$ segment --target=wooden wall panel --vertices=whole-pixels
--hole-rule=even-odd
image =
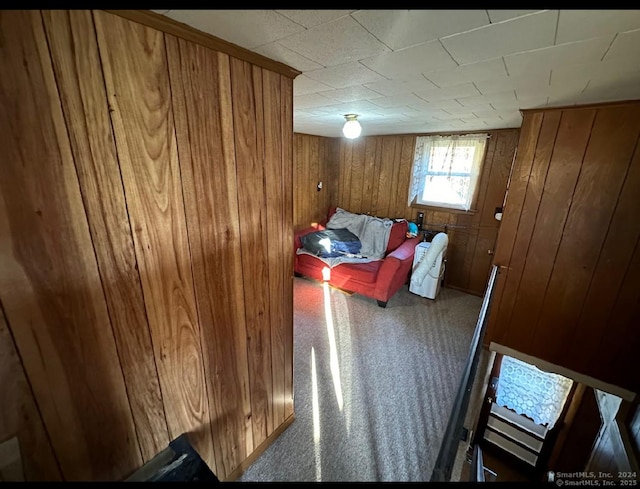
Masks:
[[[229,60],[227,56],[170,36],[166,37],[177,138],[194,275],[211,415],[211,426],[216,454],[215,473],[223,479],[253,451],[253,445],[244,307],[237,184],[236,176]]]
[[[61,479],[58,463],[53,451],[39,411],[8,328],[3,311],[0,307],[0,388],[3,408],[0,412],[0,442],[4,442],[17,435],[25,481],[57,481]]]
[[[518,141],[519,129],[491,131],[480,178],[475,212],[471,215],[430,208],[424,209],[426,228],[443,232],[446,224],[449,237],[447,269],[445,276],[446,285],[479,295],[484,293],[492,261],[492,255],[500,223],[494,219],[494,208],[502,206],[510,170]],[[416,140],[416,135],[362,137],[354,140],[335,139],[339,149],[338,190],[334,204],[352,212],[368,213],[382,217],[415,219],[419,208],[408,206],[408,197]]]
[[[134,232],[134,241],[165,409],[171,440],[188,431],[193,444],[207,463],[214,467],[214,457],[209,422],[210,418],[194,289],[173,117],[167,60],[163,33],[142,26],[105,12],[96,11],[94,15],[101,59],[103,65],[111,114],[129,214]]]
[[[576,334],[585,335],[582,325],[578,328],[578,321],[613,214],[633,155],[640,129],[640,110],[631,110],[625,107],[617,107],[597,112],[591,131],[587,148],[582,161],[579,177],[572,195],[571,204],[549,281],[534,337],[534,349],[545,348],[549,360],[558,363],[565,355],[565,346]],[[622,267],[608,270],[621,277],[628,266],[629,254]],[[607,304],[597,297],[595,309],[607,308]],[[548,344],[548,336],[555,336],[556,342]],[[564,362],[566,366],[575,368],[575,364]]]
[[[293,393],[293,291],[294,269],[293,243],[290,238],[294,233],[294,178],[293,155],[294,140],[293,125],[293,80],[281,76],[281,127],[283,143],[282,148],[283,206],[284,237],[282,242],[285,265],[284,286],[284,320],[284,369],[285,373],[284,394],[284,413],[286,420],[294,415]],[[324,153],[325,161],[336,161],[333,154],[334,146],[324,145]],[[333,186],[331,184],[329,192],[324,194],[324,206],[329,207],[329,200],[326,196],[331,194]],[[333,174],[330,166],[328,175]]]
[[[280,75],[263,69],[262,99],[264,111],[263,128],[257,128],[264,133],[264,138],[267,142],[264,153],[266,214],[267,221],[268,284],[270,303],[269,307],[271,330],[271,369],[273,394],[272,407],[274,429],[285,421],[285,361],[284,340],[286,336],[284,319],[285,295],[285,267],[284,260],[291,255],[284,252],[284,241],[291,242],[291,237],[285,234],[284,218],[284,191],[281,130],[282,124]],[[314,149],[319,156],[319,145]]]
[[[523,270],[514,306],[509,323],[522,325],[514,329],[507,326],[506,341],[519,350],[531,342],[535,333],[535,327],[548,282],[553,270],[553,265],[571,203],[574,188],[578,178],[582,160],[588,141],[595,114],[594,110],[582,110],[562,114],[544,187],[541,197],[533,233],[527,249],[526,263]]]
[[[90,229],[116,340],[143,458],[146,462],[168,445],[169,439],[140,281],[114,142],[92,15],[89,11],[74,10],[70,11],[44,11],[43,15],[59,91]]]
[[[254,71],[249,63],[231,58],[231,78],[237,171],[237,175],[240,185],[238,189],[243,277],[245,289],[245,313],[246,319],[254,446],[260,445],[273,430],[273,392],[271,372],[271,359],[270,300],[267,246],[268,238],[264,178],[264,143],[262,101],[262,71],[256,67]]]
[[[509,263],[509,267],[500,269],[492,304],[492,313],[489,318],[488,331],[492,331],[491,336],[495,338],[502,338],[506,333],[520,283],[528,249],[537,214],[561,114],[550,113],[545,115],[537,114],[524,122],[511,178],[509,196],[503,209],[503,217],[496,246],[495,263]],[[498,317],[505,319],[497,321]],[[535,159],[536,165],[532,166]]]
[[[294,198],[294,228],[298,230],[308,227],[314,222],[319,222],[326,218],[329,207],[335,204],[338,189],[337,185],[339,180],[336,170],[338,169],[337,158],[338,143],[336,139],[298,133],[294,133],[294,182],[293,186]],[[319,192],[317,188],[318,182],[323,182],[323,187]]]
[[[65,479],[118,479],[135,469],[141,463],[141,455],[105,300],[57,90],[41,16],[38,11],[7,11],[0,14],[0,31],[3,39],[0,45],[1,92],[0,139],[5,156],[0,174],[0,298]],[[107,427],[107,435],[96,427]]]
[[[524,175],[511,183],[505,208],[505,221],[500,233],[496,263],[508,271],[498,307],[492,307],[485,343],[493,341],[552,363],[636,392],[640,387],[637,373],[640,365],[636,350],[640,347],[640,334],[637,327],[640,322],[640,207],[637,196],[640,174],[640,103],[628,102],[525,112],[522,140],[526,149],[515,161],[514,175]]]

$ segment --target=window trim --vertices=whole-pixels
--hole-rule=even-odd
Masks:
[[[414,196],[409,206],[416,209],[441,212],[445,212],[468,215],[473,215],[477,213],[477,203],[482,176],[483,171],[488,151],[489,141],[492,135],[488,132],[480,132],[476,133],[463,133],[441,134],[429,134],[424,136],[437,136],[445,138],[459,136],[467,136],[471,138],[475,137],[485,139],[485,143],[479,165],[477,179],[473,194],[470,200],[470,205],[468,210],[454,205],[450,206],[444,205],[434,205],[430,203],[425,203],[419,202],[419,194]],[[410,188],[412,184],[410,180]],[[422,188],[425,188],[423,183]],[[419,135],[415,137],[421,137]]]

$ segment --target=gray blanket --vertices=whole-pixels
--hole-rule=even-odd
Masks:
[[[336,212],[329,220],[326,227],[329,229],[335,229],[346,228],[358,237],[362,245],[360,253],[358,256],[347,255],[333,258],[323,258],[312,254],[301,248],[297,250],[297,254],[310,254],[324,262],[331,268],[342,263],[363,263],[380,260],[384,258],[393,222],[391,219],[351,213],[340,208],[337,208]]]

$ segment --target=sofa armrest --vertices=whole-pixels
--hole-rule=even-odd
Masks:
[[[416,246],[421,242],[422,238],[418,236],[413,238],[409,238],[396,249],[385,257],[378,273],[375,290],[375,298],[383,302],[387,302],[399,289],[407,280],[409,276],[413,262]]]
[[[385,260],[390,257],[394,258],[401,261],[410,260],[412,263],[415,252],[416,247],[422,240],[422,236],[417,236],[415,237],[406,239],[401,245],[392,252],[388,254]]]

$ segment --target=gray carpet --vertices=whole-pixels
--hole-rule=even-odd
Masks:
[[[386,309],[378,307],[374,300],[356,294],[350,295],[303,278],[294,280],[294,404],[296,420],[248,469],[238,481],[429,481],[466,360],[482,299],[451,289],[442,289],[435,301],[412,294],[405,285],[390,301]]]

